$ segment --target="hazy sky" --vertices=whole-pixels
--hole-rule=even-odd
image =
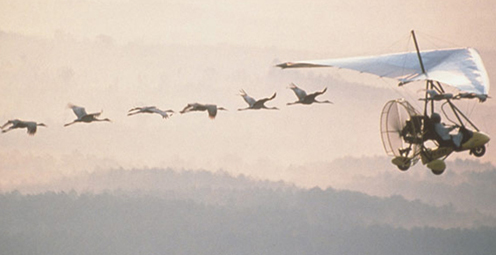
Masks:
[[[51,38],[56,30],[61,30],[72,34],[78,38],[92,38],[100,34],[108,35],[120,42],[139,41],[155,43],[202,44],[230,43],[229,44],[309,50],[323,52],[340,52],[343,56],[355,51],[366,53],[375,48],[389,45],[412,29],[461,45],[469,45],[483,50],[492,49],[492,42],[496,39],[493,12],[496,3],[490,0],[474,1],[450,0],[446,1],[416,0],[399,1],[389,0],[372,3],[364,0],[350,1],[310,1],[287,0],[267,1],[253,0],[236,3],[229,1],[149,1],[124,0],[108,1],[77,0],[59,1],[9,1],[1,0],[2,7],[0,19],[2,30],[15,32],[28,35],[39,35]]]
[[[359,74],[333,70],[317,71],[317,75],[334,74],[336,79],[328,82],[306,76],[311,72],[280,70],[273,67],[275,60],[284,61],[375,54],[411,48],[408,39],[411,28],[419,32],[419,37],[433,39],[421,42],[421,47],[455,47],[470,46],[479,49],[488,68],[490,79],[495,80],[495,62],[485,56],[495,52],[496,30],[494,14],[496,2],[491,0],[473,1],[452,0],[320,1],[279,0],[275,1],[180,1],[118,0],[110,1],[74,0],[34,1],[0,0],[0,31],[28,37],[36,46],[45,45],[42,50],[24,45],[21,52],[16,52],[15,45],[8,44],[9,50],[0,51],[4,55],[1,70],[9,79],[0,79],[0,122],[15,118],[36,120],[50,125],[30,138],[23,131],[11,132],[0,137],[1,167],[17,181],[23,181],[21,169],[42,169],[36,177],[49,177],[56,172],[91,171],[104,168],[159,167],[220,169],[264,178],[287,179],[291,173],[287,171],[309,163],[326,162],[345,156],[375,156],[384,154],[378,131],[380,111],[386,100],[369,105],[361,96],[357,102],[352,89],[342,90],[329,82],[356,82],[382,86],[395,85],[378,79],[363,79]],[[221,112],[215,121],[210,121],[204,113],[177,114],[164,122],[157,116],[126,117],[126,111],[134,106],[153,105],[178,111],[188,103],[195,102],[214,103],[230,108],[228,112]],[[300,84],[311,92],[327,86],[330,90],[320,98],[336,102],[333,106],[286,107],[285,103],[296,99],[286,87],[291,82],[307,82],[312,80],[320,83]],[[62,125],[75,119],[72,112],[65,107],[69,102],[87,107],[88,112],[104,110],[102,117],[112,118],[114,123],[78,124],[65,129]],[[236,93],[243,88],[255,98],[266,97],[277,91],[277,99],[267,105],[281,107],[280,112],[236,112],[246,105]],[[496,109],[495,103],[489,101],[486,106],[467,106],[478,120],[487,119]],[[181,52],[174,54],[156,45],[181,48]],[[494,151],[489,153],[483,160],[496,162]],[[493,123],[484,121],[481,128],[491,128]],[[52,80],[52,74],[63,80]]]

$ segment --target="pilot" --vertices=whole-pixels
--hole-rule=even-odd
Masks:
[[[458,127],[456,126],[451,126],[447,127],[442,123],[441,122],[441,116],[437,113],[433,113],[431,116],[431,121],[433,122],[433,126],[434,130],[439,137],[444,141],[444,145],[448,144],[454,145],[455,149],[459,149],[461,147],[461,143],[463,138],[463,134],[459,131],[456,135],[451,135],[450,132],[456,128]],[[440,143],[441,147],[443,144]]]

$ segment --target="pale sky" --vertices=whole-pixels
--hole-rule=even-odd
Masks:
[[[449,0],[445,1],[417,0],[398,1],[392,0],[373,2],[363,0],[351,1],[308,1],[288,0],[267,1],[253,0],[234,3],[230,1],[151,1],[123,0],[107,1],[87,0],[11,1],[1,0],[2,8],[0,18],[2,30],[29,35],[52,37],[56,31],[63,31],[71,34],[78,38],[92,38],[101,34],[109,35],[120,42],[139,41],[155,43],[202,44],[217,44],[221,43],[290,49],[310,50],[321,52],[338,52],[344,54],[355,51],[367,53],[372,48],[391,45],[413,28],[414,29],[459,45],[469,45],[480,50],[492,49],[492,42],[496,39],[493,12],[496,2],[489,0],[475,1]]]
[[[325,163],[344,156],[371,157],[384,155],[379,133],[380,110],[387,100],[407,94],[416,99],[415,89],[400,91],[393,87],[396,83],[341,70],[293,71],[274,68],[275,61],[283,61],[368,55],[412,49],[409,33],[413,28],[418,32],[421,47],[474,47],[480,51],[491,80],[495,80],[495,52],[496,30],[494,14],[496,2],[491,0],[474,1],[450,0],[322,1],[286,0],[269,1],[253,0],[237,2],[227,1],[150,1],[135,0],[95,1],[62,0],[36,1],[0,0],[0,27],[2,42],[0,71],[9,78],[1,79],[0,122],[15,118],[45,122],[49,128],[40,128],[35,137],[28,137],[24,131],[13,131],[0,136],[0,155],[4,172],[13,176],[12,182],[20,182],[53,175],[110,168],[154,167],[199,168],[215,171],[219,169],[264,178],[298,181],[287,169],[293,169],[309,164]],[[229,109],[211,122],[204,113],[177,114],[166,120],[150,115],[126,117],[127,110],[135,106],[152,105],[177,112],[190,102],[216,103]],[[335,105],[285,106],[296,98],[287,87],[290,82],[296,82],[309,92],[329,88],[320,99],[334,101]],[[62,126],[76,117],[65,106],[69,103],[85,106],[88,112],[104,110],[102,116],[112,119],[114,123],[77,124],[66,128]],[[280,107],[280,111],[236,112],[246,104],[237,94],[242,88],[255,98],[267,97],[277,91],[278,97],[266,105]],[[487,133],[495,132],[493,119],[496,103],[489,101],[484,106],[471,104],[465,107]],[[383,97],[367,98],[363,86],[375,88],[393,86]],[[496,153],[489,151],[483,162],[490,161],[496,164]],[[20,38],[30,42],[17,47],[15,43]],[[39,170],[37,175],[25,170],[26,178],[20,169]],[[319,75],[329,75],[333,80],[318,79]],[[312,186],[312,178],[307,178],[305,185]],[[20,37],[12,39],[6,34]]]

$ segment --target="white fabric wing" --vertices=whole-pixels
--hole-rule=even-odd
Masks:
[[[460,48],[453,49],[422,51],[421,55],[426,73],[422,72],[419,60],[416,52],[412,52],[382,55],[376,56],[335,59],[302,61],[288,62],[277,65],[282,68],[321,67],[335,67],[349,69],[395,79],[401,82],[402,84],[414,81],[427,80],[437,81],[454,87],[462,91],[476,94],[485,95],[489,94],[489,81],[488,76],[480,56],[476,50],[472,48]]]

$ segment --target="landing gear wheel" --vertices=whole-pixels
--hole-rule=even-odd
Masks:
[[[397,164],[398,169],[402,171],[406,171],[410,168],[411,164],[411,161],[406,162],[404,164],[398,165]]]
[[[473,149],[470,151],[474,156],[479,157],[483,156],[485,154],[486,150],[485,146],[484,145]]]
[[[399,156],[400,157],[395,157],[391,162],[395,165],[396,165],[399,170],[404,171],[408,170],[412,165],[412,160],[411,158]]]
[[[427,166],[430,170],[431,168],[432,173],[436,175],[440,175],[444,172],[446,168],[446,164],[445,164],[444,160],[440,159],[435,159],[437,160],[432,160],[431,162],[427,163]]]
[[[443,174],[445,169],[431,169],[432,173],[436,175],[440,175]]]

